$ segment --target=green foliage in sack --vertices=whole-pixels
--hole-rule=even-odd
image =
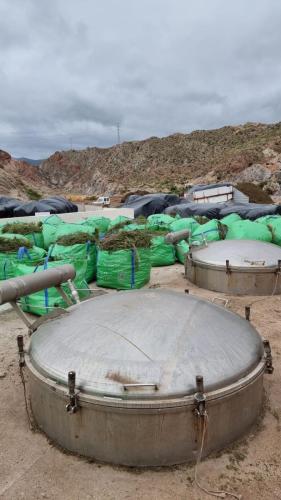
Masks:
[[[175,263],[175,246],[169,243],[165,243],[165,236],[154,236],[151,240],[151,248],[150,255],[152,268],[153,267],[172,265]]]
[[[102,287],[118,289],[119,290],[135,289],[140,288],[150,281],[150,276],[151,265],[150,258],[150,248],[129,248],[131,249],[115,250],[99,250],[98,254],[97,273],[97,285]]]
[[[62,236],[49,250],[49,256],[56,260],[65,260],[74,265],[79,261],[86,262],[85,274],[85,278],[88,283],[92,282],[96,275],[96,252],[95,237],[90,237],[84,233],[77,233],[76,235]]]
[[[226,239],[230,240],[233,239],[258,240],[268,242],[272,242],[272,236],[271,232],[268,227],[260,223],[247,220],[243,220],[232,223],[229,227],[227,232]]]
[[[42,262],[46,256],[46,252],[42,249],[32,245],[29,240],[22,236],[6,233],[5,236],[0,235],[0,280],[4,280],[15,277],[17,268],[20,263],[25,263],[28,265],[33,265]]]
[[[192,234],[191,241],[193,245],[201,245],[206,241],[210,242],[211,241],[217,241],[225,238],[227,230],[227,226],[225,226],[215,219],[213,219],[195,229],[195,230]]]
[[[221,223],[229,227],[231,224],[240,220],[241,220],[241,218],[238,214],[234,213],[233,213],[226,216],[220,220]]]
[[[17,234],[25,236],[31,243],[40,248],[44,248],[44,242],[42,230],[42,222],[37,223],[21,222],[15,222],[13,223],[9,223],[3,226],[2,231],[3,234],[8,233],[13,234]]]
[[[68,306],[55,287],[52,287],[21,298],[20,300],[21,308],[26,312],[41,316],[46,314],[57,307],[63,308],[67,308]],[[75,264],[76,276],[74,280],[74,284],[78,291],[80,299],[86,298],[90,296],[90,291],[84,277],[85,277],[86,267],[86,261],[76,261]],[[45,263],[42,265],[31,267],[21,263],[17,268],[16,276],[21,276],[33,273],[60,266],[69,263],[65,260],[51,262],[46,259]],[[71,293],[67,284],[63,284],[62,287],[66,294],[71,298]]]
[[[183,240],[183,241],[180,242],[176,244],[176,255],[177,259],[181,264],[185,264],[185,260],[187,255],[189,252],[189,246],[187,242]]]
[[[175,232],[183,230],[188,230],[192,232],[199,227],[199,223],[193,218],[191,217],[187,217],[189,218],[182,218],[175,220],[171,223],[170,227],[170,231]]]

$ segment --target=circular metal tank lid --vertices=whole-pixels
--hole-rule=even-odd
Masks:
[[[203,375],[206,391],[218,389],[237,381],[250,372],[256,367],[261,358],[263,350],[261,337],[249,322],[219,306],[194,296],[167,290],[145,290],[112,293],[91,299],[69,309],[67,314],[42,324],[32,336],[29,351],[30,361],[41,374],[63,385],[67,385],[68,372],[72,370],[76,371],[77,386],[85,393],[110,397],[125,397],[129,399],[180,397],[195,393],[195,375]]]
[[[202,248],[196,249],[192,249],[192,260],[199,263],[203,263],[208,265],[221,266],[225,267],[227,259],[228,260],[231,267],[253,268],[256,267],[260,268],[271,267],[277,267],[278,263],[278,260],[281,260],[281,248],[277,245],[265,242],[253,240],[220,240],[222,241],[213,242]]]

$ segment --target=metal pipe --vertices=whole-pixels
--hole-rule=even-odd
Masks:
[[[14,302],[19,298],[39,291],[47,288],[56,287],[70,279],[74,279],[76,275],[76,272],[73,266],[69,264],[65,264],[56,268],[45,270],[20,277],[7,280],[3,282],[0,287],[0,304],[3,304],[7,302]]]
[[[168,233],[165,237],[165,243],[168,243],[175,244],[183,240],[184,240],[188,239],[190,235],[190,231],[188,230],[180,230],[182,231],[172,232]]]

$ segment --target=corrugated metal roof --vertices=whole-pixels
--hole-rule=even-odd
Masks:
[[[224,182],[226,183],[218,183],[203,185],[205,184],[199,185],[201,184],[194,186],[188,190],[188,193],[190,193],[198,191],[211,189],[219,187],[230,186],[232,186],[232,184],[228,182]]]

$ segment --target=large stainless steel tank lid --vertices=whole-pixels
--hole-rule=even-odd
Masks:
[[[192,250],[192,260],[200,263],[204,263],[208,265],[221,266],[225,267],[226,260],[228,260],[231,267],[247,268],[264,267],[276,267],[281,257],[281,248],[274,244],[253,240],[223,240],[211,243],[207,246],[202,248]]]
[[[140,290],[108,294],[85,302],[70,309],[68,314],[42,324],[32,336],[29,352],[31,362],[43,376],[67,386],[67,373],[73,369],[76,373],[77,386],[84,392],[97,395],[132,398],[157,398],[178,397],[195,393],[195,377],[199,374],[204,376],[205,391],[215,390],[237,381],[256,367],[262,357],[263,351],[261,338],[249,322],[223,308],[194,296],[166,290]],[[130,390],[124,393],[125,384],[130,385]],[[150,384],[155,385],[157,390],[151,390]]]

